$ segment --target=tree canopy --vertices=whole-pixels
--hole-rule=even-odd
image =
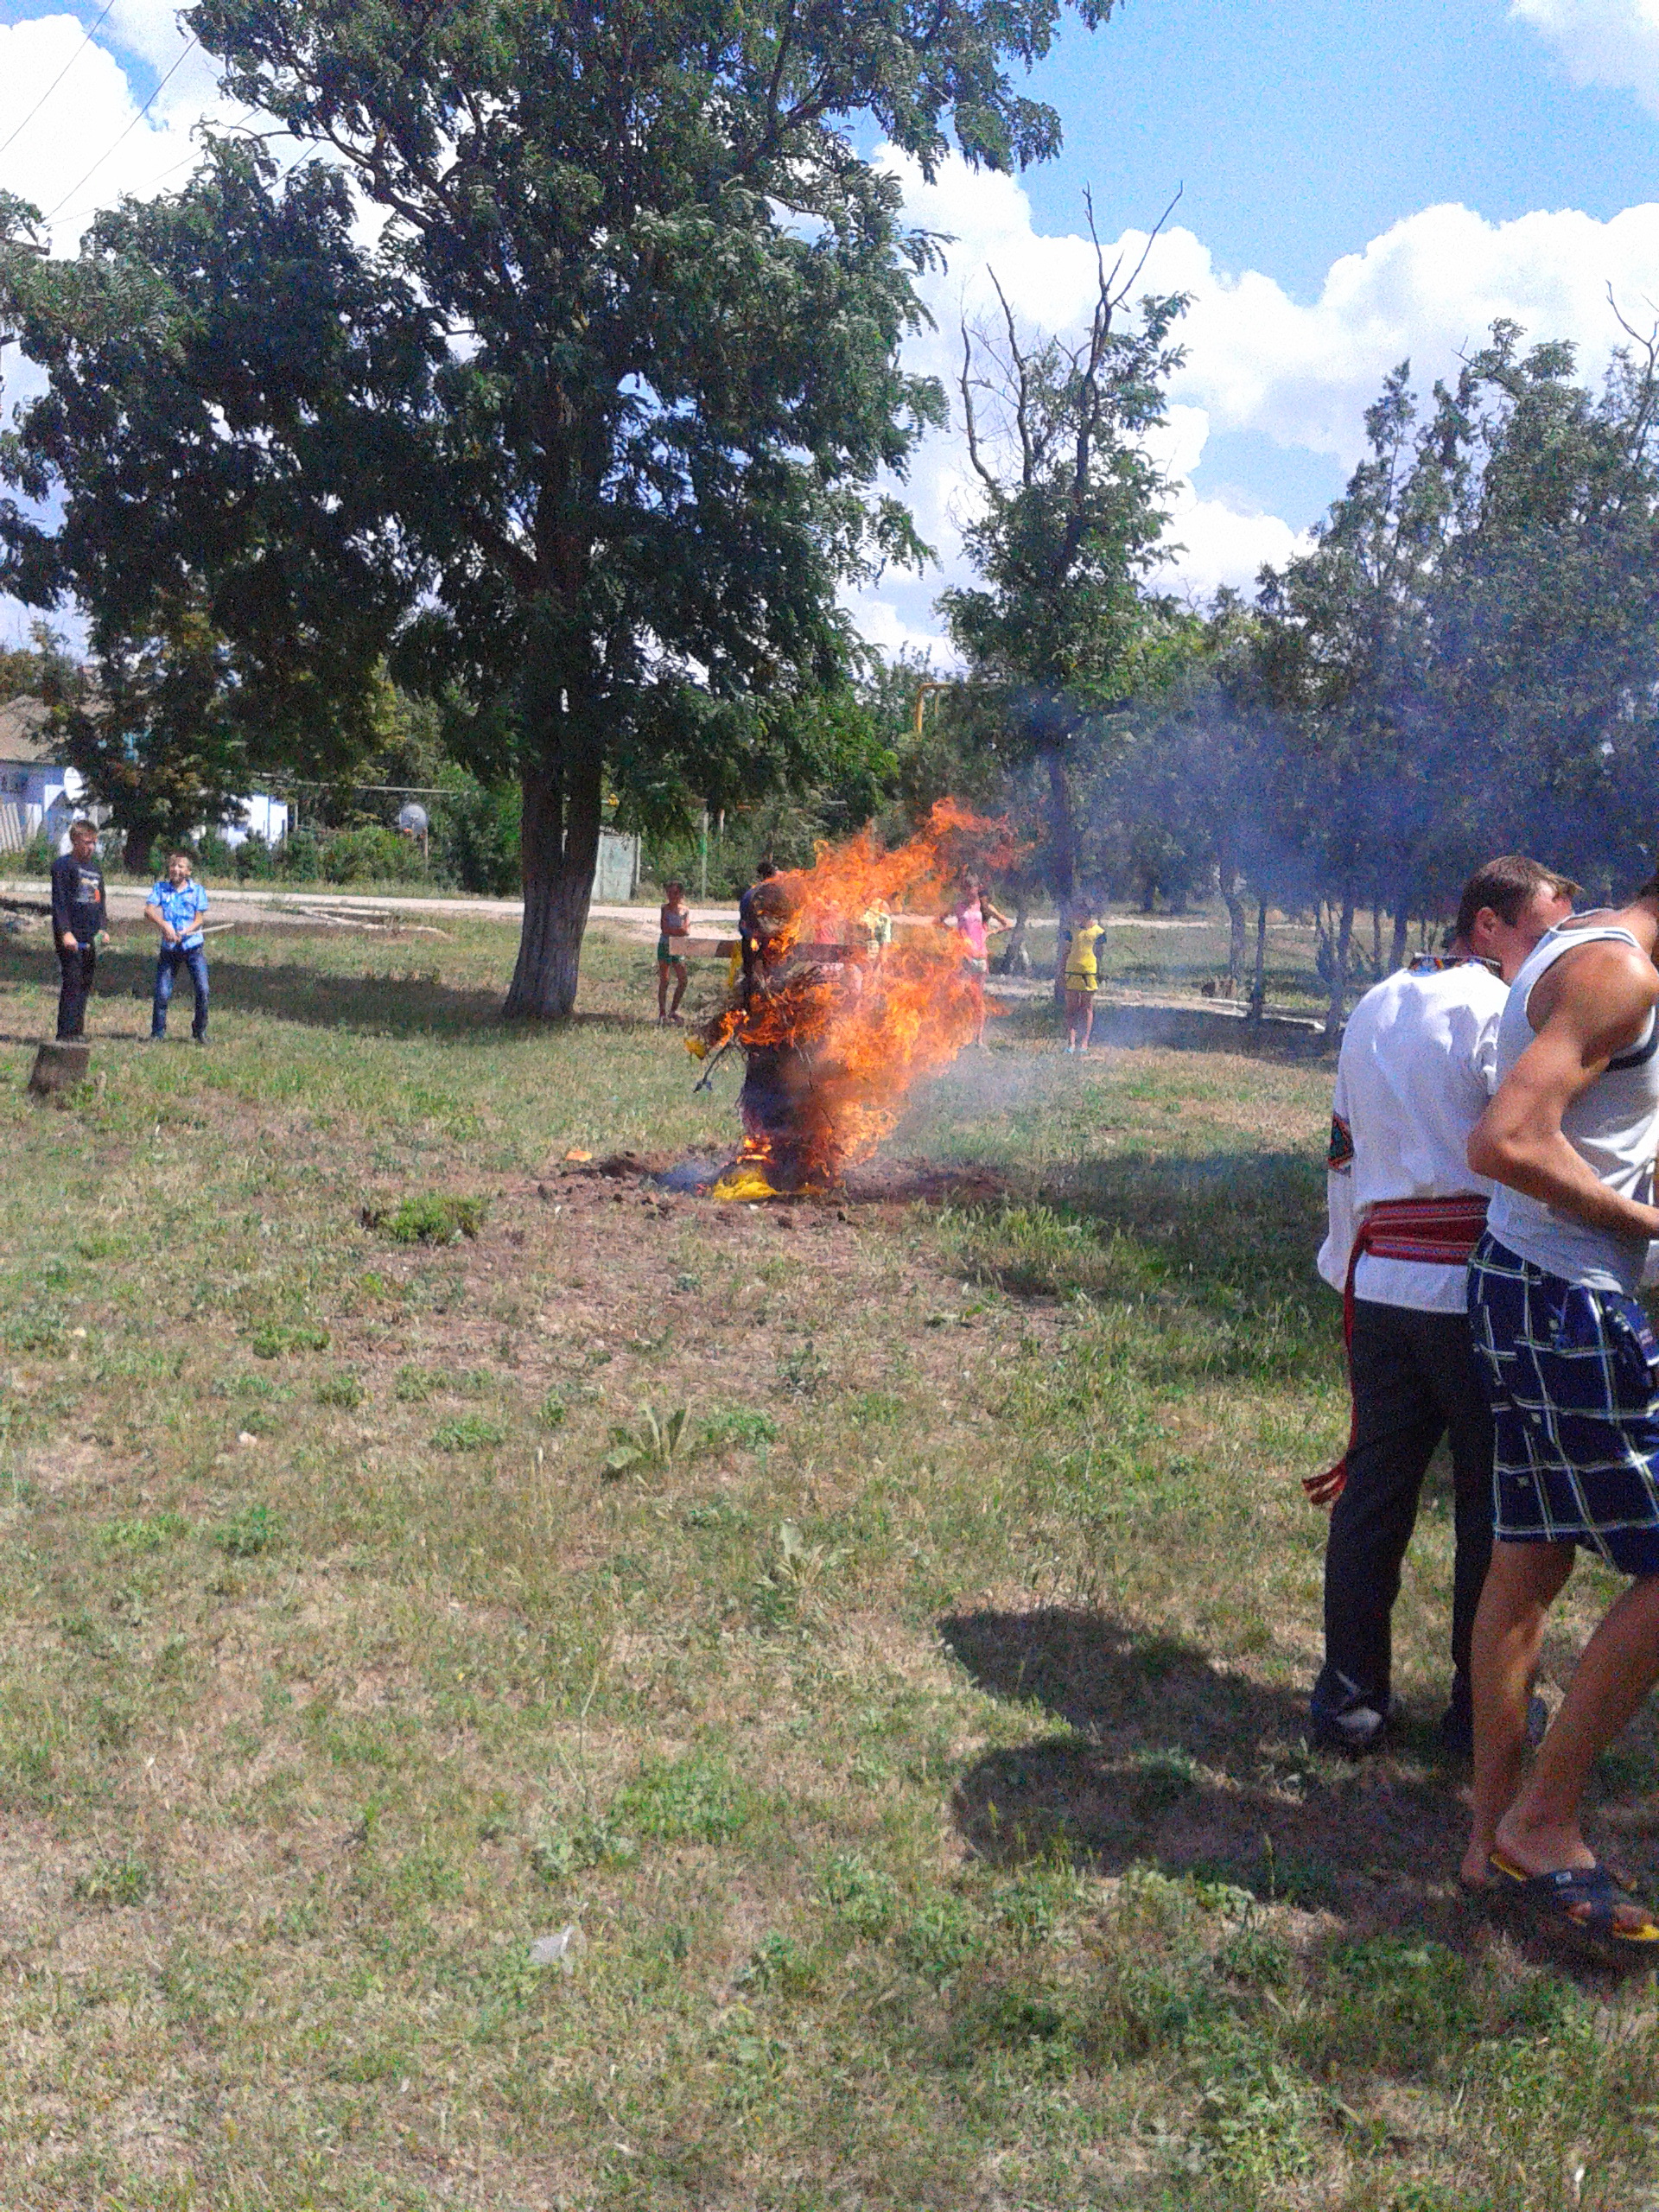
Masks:
[[[27,212],[13,207],[0,279],[28,349],[52,377],[3,454],[8,480],[30,500],[61,499],[60,527],[13,505],[0,519],[7,586],[35,603],[86,605],[98,645],[155,704],[145,727],[167,741],[166,696],[143,655],[178,632],[219,657],[224,696],[216,756],[348,749],[385,667],[429,693],[448,687],[511,736],[523,792],[525,921],[510,1012],[569,1012],[606,790],[644,810],[753,791],[793,762],[805,696],[842,681],[852,642],[836,594],[847,580],[922,553],[905,509],[886,492],[944,402],[898,355],[922,315],[913,283],[938,245],[904,225],[898,179],[856,148],[872,121],[930,173],[954,142],[971,162],[1013,167],[1053,151],[1058,122],[1013,80],[1052,40],[1059,0],[963,0],[961,5],[657,0],[600,10],[557,0],[480,0],[400,10],[365,0],[203,0],[187,17],[234,96],[318,152],[284,175],[263,152],[220,138],[185,192],[101,218],[71,269],[26,251]],[[1111,0],[1077,0],[1085,22],[1103,22]]]

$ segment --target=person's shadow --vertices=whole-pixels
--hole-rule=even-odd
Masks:
[[[1229,1885],[1259,1897],[1335,1917],[1344,1932],[1428,1936],[1461,1950],[1490,1942],[1492,1915],[1459,1890],[1456,1869],[1467,1837],[1466,1771],[1440,1756],[1431,1728],[1406,1726],[1390,1752],[1358,1763],[1325,1755],[1308,1745],[1306,1700],[1219,1667],[1195,1647],[1082,1610],[1046,1608],[1020,1614],[988,1611],[955,1615],[939,1622],[940,1642],[982,1690],[1046,1712],[1067,1725],[1015,1748],[988,1751],[959,1777],[952,1803],[957,1826],[976,1855],[1001,1865],[1058,1853],[1103,1874],[1144,1865]],[[1505,1922],[1529,1951],[1592,1975],[1606,1965],[1573,1939]]]

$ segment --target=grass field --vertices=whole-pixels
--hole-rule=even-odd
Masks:
[[[551,1033],[509,1033],[496,1019],[512,933],[461,920],[436,940],[251,932],[215,941],[213,1047],[145,1046],[147,959],[118,952],[93,1013],[95,1084],[60,1107],[25,1096],[31,1044],[49,1025],[43,938],[0,938],[0,1116],[7,1146],[0,1310],[0,2201],[9,2212],[588,2208],[1302,2208],[1361,2212],[1635,2211],[1658,2200],[1653,1985],[1497,1930],[1455,1891],[1463,1776],[1437,1755],[1450,1545],[1444,1488],[1427,1499],[1396,1619],[1408,1724],[1389,1758],[1350,1768],[1306,1745],[1324,1525],[1297,1485],[1343,1438],[1337,1303],[1313,1277],[1328,1065],[1219,1052],[1058,1052],[1048,1007],[1027,1005],[918,1104],[893,1154],[981,1170],[994,1203],[723,1207],[562,1169],[565,1152],[711,1146],[732,1132],[731,1077],[697,1099],[678,1040],[646,1024],[650,947],[590,944],[582,1020]],[[1599,1837],[1638,1878],[1659,1875],[1659,1753],[1647,1718],[1608,1759]],[[1188,936],[1143,931],[1122,953],[1155,977],[1207,957]],[[1587,1573],[1548,1652],[1558,1681],[1607,1587]]]

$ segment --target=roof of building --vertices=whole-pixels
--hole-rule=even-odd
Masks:
[[[30,766],[55,765],[60,760],[61,741],[48,728],[52,710],[39,696],[24,693],[14,697],[0,708],[0,763]]]

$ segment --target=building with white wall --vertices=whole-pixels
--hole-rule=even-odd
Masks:
[[[48,729],[51,709],[39,698],[25,693],[0,707],[0,852],[17,852],[44,831],[54,847],[63,840],[68,823],[80,809],[85,785],[78,772],[60,759],[56,741]]]
[[[109,808],[84,804],[85,785],[79,772],[61,759],[58,740],[50,728],[52,709],[38,696],[23,693],[0,708],[0,853],[17,852],[44,831],[54,849],[62,849],[69,820],[82,812],[101,823],[109,819]],[[220,825],[219,834],[232,848],[257,835],[273,847],[285,839],[292,823],[290,804],[260,792],[238,800],[244,820]]]

